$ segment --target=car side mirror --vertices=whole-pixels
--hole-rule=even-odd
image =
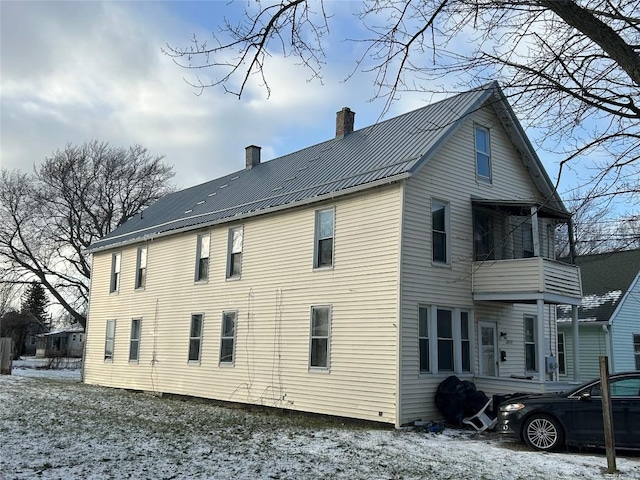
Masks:
[[[581,393],[580,397],[579,397],[581,401],[590,401],[591,399],[591,394],[587,392],[586,392],[582,394]]]

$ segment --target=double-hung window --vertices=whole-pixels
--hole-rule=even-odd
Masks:
[[[418,335],[419,347],[419,366],[420,372],[430,372],[430,363],[429,332],[429,307],[419,307],[419,331]]]
[[[120,284],[121,259],[121,253],[116,253],[112,255],[111,269],[110,288],[110,293],[118,292]]]
[[[140,335],[141,333],[141,318],[136,318],[131,321],[130,345],[129,358],[129,362],[137,362],[139,359]]]
[[[189,344],[188,361],[191,362],[199,362],[201,357],[202,334],[203,328],[203,314],[193,314],[191,317]]]
[[[333,263],[334,239],[334,209],[321,210],[316,212],[315,227],[315,249],[314,268],[332,267]]]
[[[557,347],[558,369],[558,373],[561,375],[566,375],[566,351],[565,336],[564,332],[559,332],[557,336],[558,340]],[[638,346],[640,350],[640,343]]]
[[[202,234],[197,237],[196,263],[195,280],[196,282],[201,281],[205,281],[208,279],[209,263],[210,235],[208,234]]]
[[[449,263],[448,243],[449,219],[449,204],[441,201],[433,200],[432,203],[432,256],[433,262],[445,264]]]
[[[525,363],[526,371],[531,372],[537,372],[536,349],[536,317],[532,316],[524,316],[524,334],[525,356]]]
[[[137,253],[137,264],[136,269],[135,288],[138,289],[144,288],[146,284],[147,262],[147,247],[143,246],[138,248]]]
[[[491,181],[491,166],[490,143],[490,134],[488,129],[480,126],[475,126],[475,139],[476,161],[476,174],[478,178]]]
[[[105,345],[104,356],[104,360],[113,360],[114,350],[115,335],[116,323],[116,319],[109,319],[106,323]]]
[[[419,369],[420,373],[469,373],[472,369],[471,365],[472,353],[471,349],[472,341],[472,327],[471,312],[457,308],[448,308],[436,306],[418,306],[418,331]]]
[[[331,306],[313,306],[311,310],[310,343],[310,348],[309,363],[310,369],[317,369],[328,370],[330,362],[330,336]]]
[[[239,278],[241,275],[242,259],[243,237],[243,227],[238,227],[229,230],[228,249],[227,272],[227,278]]]
[[[235,343],[237,324],[237,312],[233,311],[223,313],[220,352],[220,364],[234,364]]]
[[[640,370],[640,334],[633,334],[633,345],[634,349],[635,365],[636,370]]]

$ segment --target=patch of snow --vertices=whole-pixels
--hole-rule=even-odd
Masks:
[[[57,370],[39,370],[50,375],[37,378],[24,374],[32,369],[20,366],[12,375],[0,376],[0,477],[14,479],[81,479],[95,480],[119,478],[154,479],[392,479],[452,478],[457,480],[482,478],[495,480],[528,479],[604,479],[627,480],[640,478],[640,456],[617,455],[618,474],[605,475],[607,462],[603,451],[588,453],[545,453],[530,451],[518,441],[492,433],[478,434],[468,430],[445,429],[440,435],[421,430],[381,428],[346,425],[313,417],[221,407],[202,400],[185,401],[84,384],[60,376]]]
[[[606,293],[602,295],[598,295],[594,294],[585,296],[582,299],[581,304],[581,308],[585,310],[597,308],[606,303],[612,302],[611,303],[615,302],[619,299],[622,294],[622,290],[614,290]]]

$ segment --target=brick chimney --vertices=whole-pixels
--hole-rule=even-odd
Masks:
[[[342,139],[347,135],[353,132],[354,128],[354,124],[355,112],[351,111],[348,107],[343,107],[342,110],[338,111],[336,115],[336,138]]]
[[[253,145],[245,147],[246,157],[246,169],[250,169],[260,164],[260,155],[261,147]]]

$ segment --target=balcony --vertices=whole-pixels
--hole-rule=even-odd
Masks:
[[[534,303],[539,300],[552,304],[580,305],[582,294],[581,280],[579,267],[539,257],[500,260],[491,260],[472,262],[472,289],[474,301],[498,301],[514,303]]]

